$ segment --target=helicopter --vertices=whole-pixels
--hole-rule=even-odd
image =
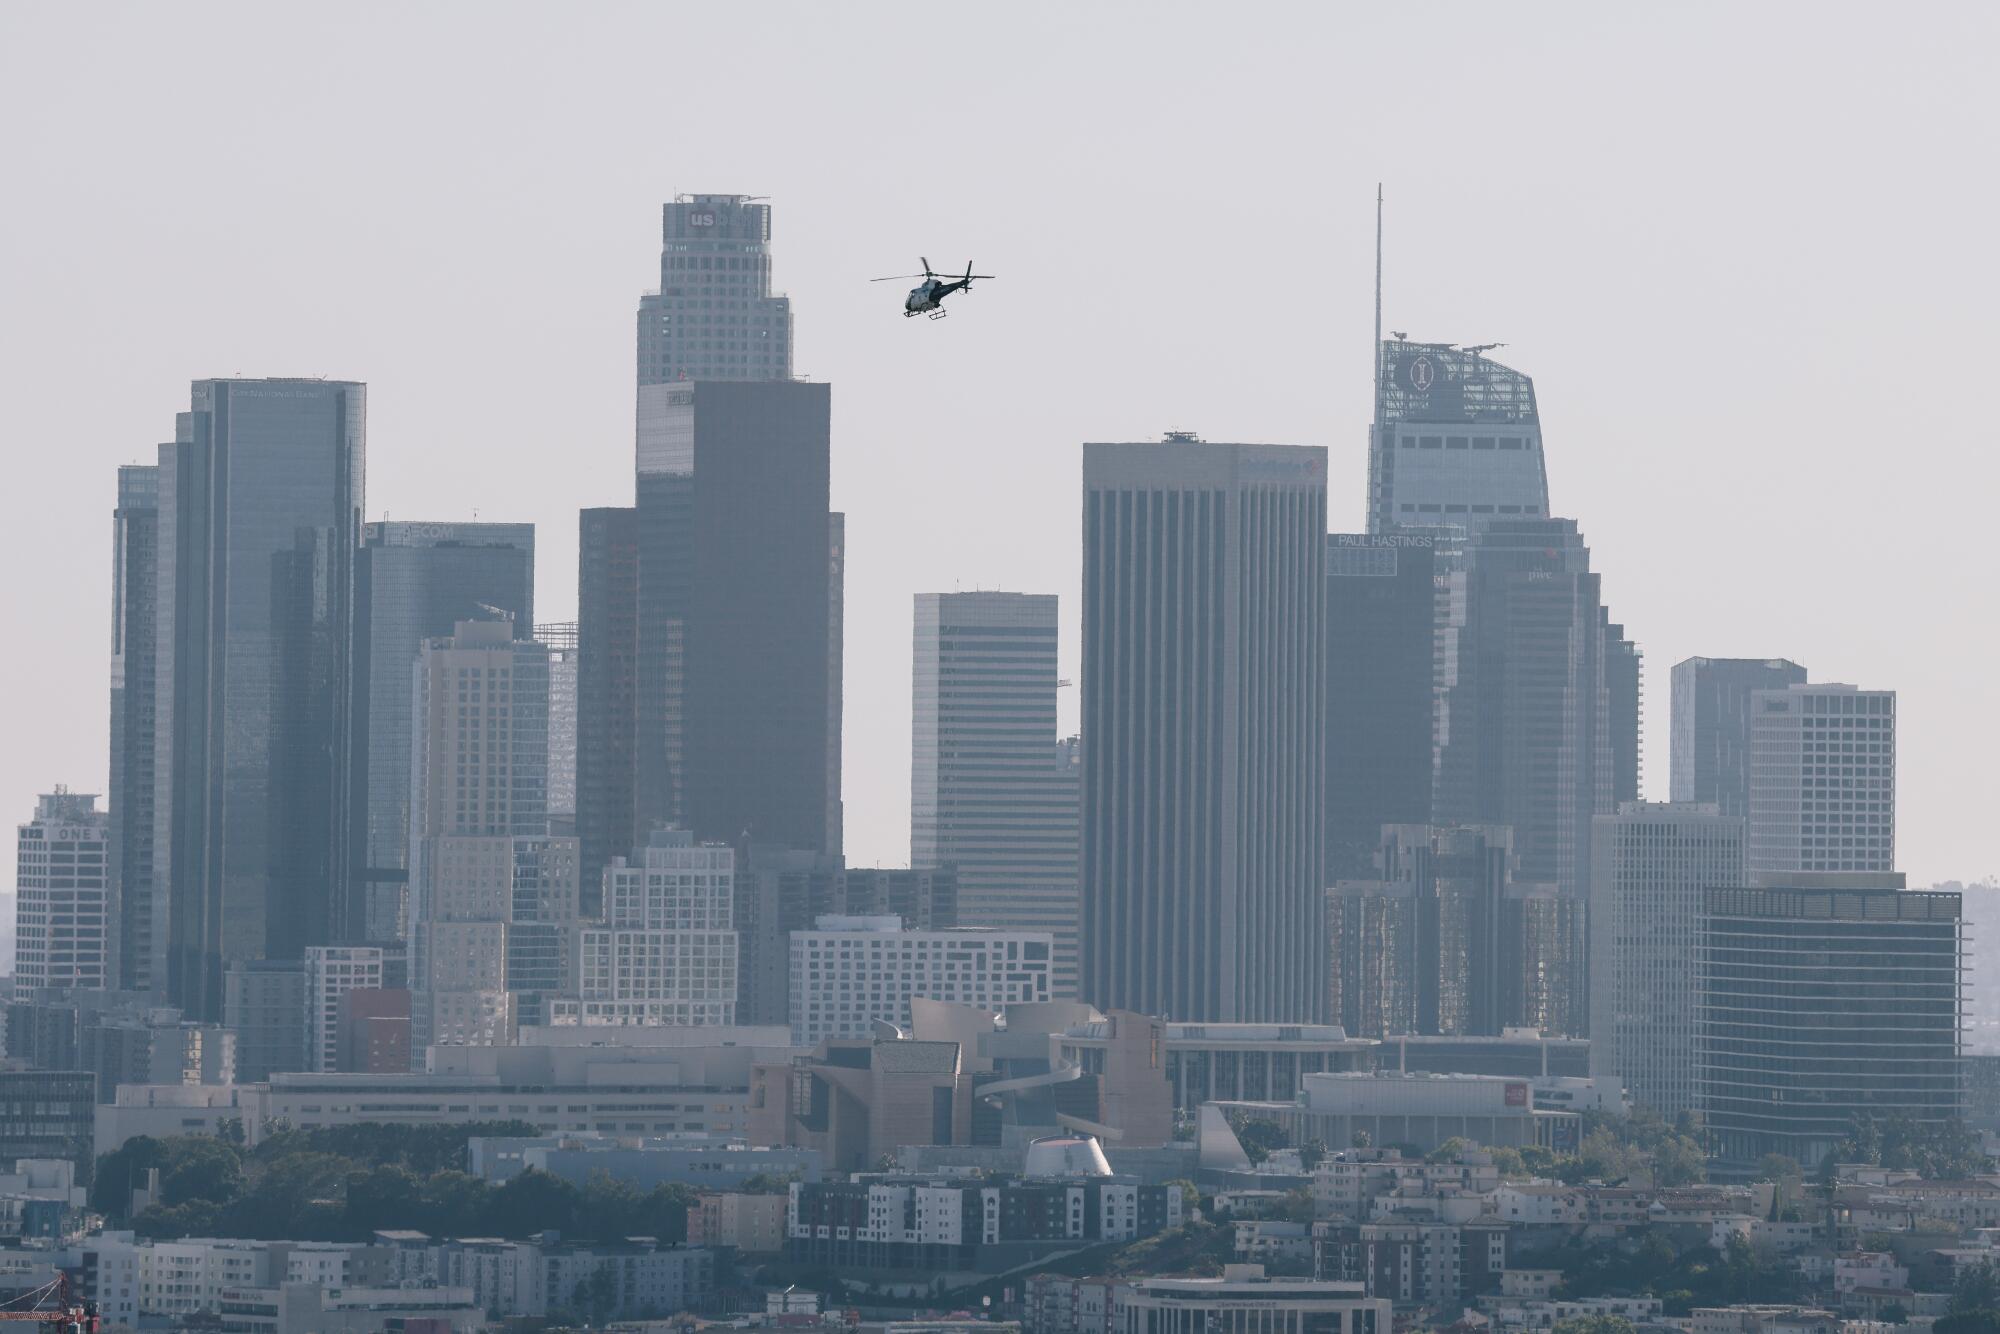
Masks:
[[[994,275],[977,275],[972,272],[972,265],[969,260],[963,277],[945,280],[931,270],[927,258],[922,258],[924,272],[920,275],[896,275],[870,280],[878,282],[921,277],[924,281],[910,292],[905,302],[904,314],[906,318],[925,312],[933,320],[943,318],[948,312],[942,308],[942,301],[949,295],[962,289],[968,290],[975,279],[990,279]]]

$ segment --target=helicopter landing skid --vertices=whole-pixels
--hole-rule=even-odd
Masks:
[[[939,308],[929,313],[928,318],[932,320],[936,320],[944,318],[949,312],[942,307]]]

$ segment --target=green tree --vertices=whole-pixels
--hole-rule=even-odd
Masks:
[[[2000,1334],[2000,1310],[1983,1309],[1950,1314],[1937,1319],[1932,1326],[1933,1334]]]
[[[617,1313],[617,1277],[611,1260],[601,1260],[586,1278],[577,1283],[574,1306],[592,1325],[604,1325]]]
[[[203,1136],[184,1136],[168,1141],[164,1161],[161,1165],[161,1200],[170,1205],[199,1200],[221,1205],[233,1200],[242,1190],[244,1182],[241,1158],[235,1147],[220,1139]]]
[[[1692,1139],[1678,1134],[1673,1134],[1660,1141],[1650,1152],[1649,1170],[1655,1187],[1674,1187],[1698,1183],[1706,1179],[1707,1157],[1700,1145]]]
[[[1908,1310],[1901,1304],[1892,1302],[1884,1305],[1880,1308],[1879,1315],[1882,1322],[1899,1325],[1908,1322]]]
[[[135,1136],[117,1149],[98,1157],[88,1199],[91,1209],[115,1220],[126,1218],[132,1191],[143,1186],[146,1170],[161,1165],[165,1152],[162,1141],[148,1136]]]
[[[494,1191],[486,1209],[492,1221],[487,1225],[503,1237],[524,1237],[543,1230],[555,1230],[566,1235],[579,1234],[578,1207],[581,1193],[565,1179],[531,1168],[518,1174]]]
[[[1324,1141],[1318,1138],[1309,1138],[1299,1146],[1301,1165],[1309,1172],[1313,1171],[1327,1158],[1328,1150]]]
[[[1473,1146],[1470,1142],[1462,1137],[1453,1136],[1440,1143],[1437,1147],[1425,1156],[1425,1162],[1433,1164],[1443,1164],[1456,1161],[1461,1154]]]
[[[1372,1136],[1366,1128],[1355,1128],[1351,1136],[1351,1146],[1360,1149],[1366,1149],[1372,1147]]]
[[[1264,1162],[1273,1150],[1289,1146],[1289,1137],[1277,1123],[1265,1119],[1248,1117],[1239,1113],[1230,1117],[1231,1125],[1250,1162],[1254,1165]]]
[[[1489,1150],[1490,1156],[1497,1171],[1504,1177],[1517,1178],[1529,1175],[1523,1152],[1515,1148],[1503,1146]]]
[[[1950,1313],[1955,1315],[2000,1309],[2000,1269],[1991,1261],[1983,1261],[1965,1269],[1956,1279],[1950,1301]]]
[[[404,1166],[389,1164],[349,1173],[345,1187],[345,1216],[352,1235],[365,1238],[376,1230],[406,1228],[421,1216],[424,1182]]]

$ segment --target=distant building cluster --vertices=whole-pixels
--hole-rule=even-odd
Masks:
[[[1603,1314],[1660,1326],[1659,1302],[1567,1299],[1529,1244],[1660,1235],[1811,1258],[1798,1278],[1827,1305],[1697,1310],[1681,1334],[1807,1334],[1922,1306],[1929,1258],[1863,1249],[1865,1237],[1945,1217],[1961,1234],[1940,1265],[2000,1257],[1986,1179],[1921,1187],[1837,1159],[1883,1123],[1949,1139],[1968,1118],[1966,926],[1958,892],[1908,890],[1896,868],[1896,692],[1815,680],[1790,658],[1691,657],[1671,668],[1670,802],[1642,799],[1642,655],[1575,518],[1557,511],[1534,381],[1474,346],[1381,340],[1361,492],[1366,532],[1329,533],[1333,481],[1324,447],[1167,437],[1082,444],[1074,733],[1055,592],[933,591],[913,572],[909,864],[848,865],[842,767],[847,518],[831,508],[833,388],[794,376],[792,305],[772,287],[771,204],[706,193],[665,205],[658,288],[638,301],[632,490],[579,513],[575,620],[537,620],[535,528],[514,522],[367,521],[367,386],[315,378],[195,380],[167,441],[114,477],[109,771],[104,797],[56,788],[18,826],[14,964],[0,1080],[0,1156],[37,1180],[143,1137],[227,1134],[252,1149],[291,1129],[514,1122],[473,1147],[472,1174],[503,1183],[525,1172],[695,1187],[686,1240],[432,1239],[410,1229],[340,1246],[98,1232],[0,1174],[0,1232],[47,1233],[116,1321],[219,1318],[224,1329],[455,1331],[576,1306],[578,1285],[621,1318],[711,1308],[742,1254],[909,1285],[913,1274],[1007,1276],[1003,1304],[1028,1334],[1394,1334],[1414,1307],[1522,1330]],[[1513,1166],[1567,1161],[1636,1106],[1676,1124],[1720,1186],[1574,1182]],[[1222,1277],[1082,1276],[1075,1253],[1187,1232],[1203,1193],[1236,1241]],[[1777,1161],[1832,1175],[1822,1210],[1747,1184]]]

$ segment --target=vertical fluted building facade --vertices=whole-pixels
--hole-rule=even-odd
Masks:
[[[305,947],[331,938],[334,862],[348,720],[353,566],[363,500],[366,389],[359,383],[306,379],[196,381],[173,444],[160,450],[157,608],[153,979],[190,1018],[221,1018],[224,973],[232,963],[301,959]]]
[[[580,518],[575,745],[575,825],[579,844],[580,911],[594,917],[600,900],[602,870],[612,857],[625,855],[635,844],[637,785],[637,725],[639,531],[636,507],[602,507],[581,510]]]
[[[914,623],[911,865],[957,868],[960,918],[964,925],[1049,932],[1055,944],[1051,983],[1054,996],[1076,995],[1077,831],[1076,787],[1066,751],[1057,741],[1058,631],[1056,595],[978,591],[916,594]]]
[[[1323,894],[1326,456],[1320,448],[1208,443],[1177,433],[1160,443],[1085,444],[1083,524],[1082,998],[1094,1004],[1185,1020],[1309,1021],[1318,1019],[1326,991]]]
[[[154,885],[155,675],[159,518],[159,468],[151,465],[120,467],[114,516],[112,657],[110,675],[109,836],[110,912],[112,987],[140,991],[152,988]]]
[[[1745,879],[1743,817],[1722,815],[1713,803],[1623,802],[1617,813],[1597,816],[1592,844],[1594,863],[1589,905],[1590,953],[1590,1057],[1593,1074],[1620,1080],[1634,1100],[1671,1119],[1695,1108],[1696,960],[1704,893],[1743,886]]]

